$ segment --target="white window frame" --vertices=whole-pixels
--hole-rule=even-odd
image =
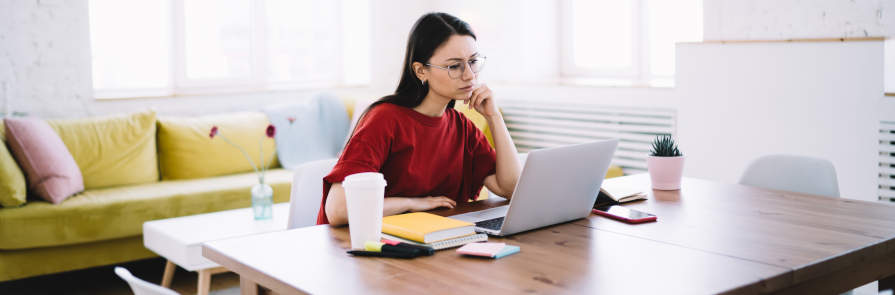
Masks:
[[[604,86],[664,87],[673,86],[674,76],[659,76],[650,74],[649,37],[648,30],[649,26],[648,11],[646,5],[646,0],[627,0],[632,2],[632,30],[635,36],[631,40],[631,47],[634,52],[632,66],[624,70],[596,70],[577,66],[574,62],[573,32],[574,28],[573,3],[569,0],[562,0],[560,4],[561,18],[560,22],[561,38],[561,63],[560,74],[562,83]]]
[[[290,90],[342,86],[361,86],[361,84],[345,84],[345,66],[344,61],[346,57],[343,37],[336,38],[342,56],[333,61],[334,75],[327,77],[316,77],[286,82],[269,82],[266,76],[268,57],[264,0],[254,0],[250,1],[252,13],[252,30],[251,45],[252,55],[251,74],[249,78],[215,79],[189,79],[186,75],[186,59],[185,20],[184,2],[180,0],[160,0],[169,1],[171,28],[170,60],[169,87],[154,88],[102,89],[98,90],[94,88],[94,98],[99,99],[111,99],[157,97],[171,97],[178,96],[268,91],[277,90]],[[333,17],[339,17],[338,27],[334,29],[344,35],[346,26],[345,12]],[[358,5],[357,0],[339,0],[337,11],[348,5]],[[370,3],[361,3],[367,9],[369,14]],[[368,25],[367,30],[372,26]]]

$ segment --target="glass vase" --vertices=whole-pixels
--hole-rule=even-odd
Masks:
[[[263,220],[272,219],[273,192],[272,187],[264,183],[257,183],[251,189],[251,194],[252,198],[251,201],[255,220]]]

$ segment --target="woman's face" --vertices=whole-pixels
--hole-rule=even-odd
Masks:
[[[452,35],[446,42],[436,49],[429,62],[432,66],[418,68],[417,73],[421,80],[427,81],[432,92],[442,97],[461,100],[467,100],[477,84],[477,74],[473,72],[469,65],[470,60],[476,60],[479,56],[476,41],[473,37],[465,35]]]

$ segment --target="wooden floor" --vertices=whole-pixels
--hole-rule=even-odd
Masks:
[[[82,270],[5,282],[0,282],[0,294],[81,294],[110,295],[133,294],[125,282],[114,274],[114,266],[106,266]],[[159,258],[155,258],[118,265],[126,268],[135,276],[153,283],[160,284],[166,260]],[[239,277],[235,274],[230,272],[213,275],[211,282],[211,294],[227,295],[232,294],[239,294]],[[196,294],[198,276],[196,272],[190,272],[178,267],[172,282],[171,288],[181,294]]]

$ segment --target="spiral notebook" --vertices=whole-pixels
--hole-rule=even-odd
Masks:
[[[487,241],[488,237],[487,234],[474,234],[428,243],[420,243],[383,233],[382,236],[385,239],[412,244],[427,246],[437,250],[452,248],[462,246],[470,243]]]

